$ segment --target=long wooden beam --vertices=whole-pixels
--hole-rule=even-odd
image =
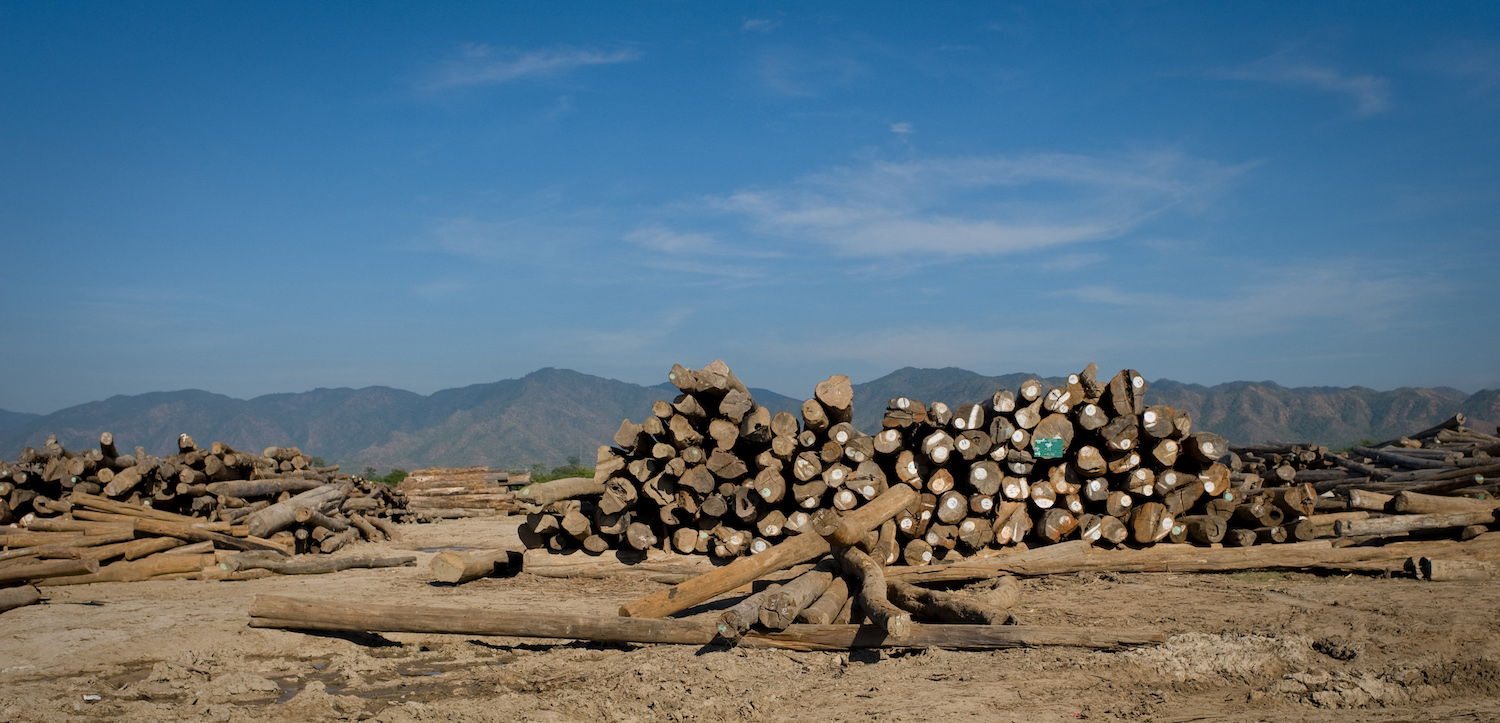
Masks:
[[[600,642],[657,643],[703,645],[717,641],[714,621],[701,619],[663,619],[543,614],[528,612],[416,606],[350,604],[259,594],[250,607],[251,627],[354,632],[395,632],[573,639]],[[740,645],[798,650],[839,650],[874,647],[938,647],[954,649],[992,649],[1027,646],[1056,645],[1108,648],[1163,642],[1164,636],[1160,631],[1034,626],[976,625],[913,625],[911,635],[900,642],[889,638],[883,630],[872,626],[795,624],[778,633],[748,633],[739,641]]]

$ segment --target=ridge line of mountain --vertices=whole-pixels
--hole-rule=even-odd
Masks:
[[[672,397],[669,383],[650,387],[548,366],[519,378],[441,390],[425,395],[385,386],[322,388],[241,399],[197,389],[114,396],[41,415],[0,411],[0,457],[14,460],[25,445],[38,446],[51,433],[70,449],[96,446],[99,432],[110,431],[126,448],[140,445],[155,455],[174,451],[177,434],[187,431],[202,443],[217,441],[250,449],[293,444],[348,469],[484,465],[513,469],[561,464],[574,458],[591,464],[596,446],[607,443],[622,419],[646,416],[653,400]],[[1360,387],[1284,387],[1274,382],[1228,382],[1211,386],[1162,379],[1150,384],[1148,401],[1191,411],[1198,427],[1216,431],[1234,442],[1309,441],[1338,446],[1415,431],[1462,411],[1470,417],[1472,427],[1492,434],[1500,417],[1500,390],[1483,390],[1471,395],[1450,387],[1377,390]],[[1028,377],[1059,385],[1063,378],[1023,374],[987,376],[956,367],[933,369],[906,367],[855,386],[855,425],[868,432],[877,428],[887,400],[898,395],[953,404],[981,400],[1000,388],[1015,389]],[[756,400],[773,411],[798,411],[802,399],[752,387]]]

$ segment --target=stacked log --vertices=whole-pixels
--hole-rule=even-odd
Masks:
[[[764,550],[786,535],[803,531],[821,510],[855,510],[893,485],[904,484],[920,492],[910,506],[864,544],[886,564],[901,559],[918,565],[995,548],[1085,536],[1105,544],[1157,542],[1173,533],[1176,518],[1210,515],[1227,519],[1237,504],[1206,509],[1210,501],[1232,493],[1227,444],[1217,435],[1194,428],[1186,412],[1144,404],[1145,379],[1130,369],[1101,382],[1094,364],[1054,389],[1034,379],[978,402],[951,407],[903,397],[891,400],[880,431],[872,436],[853,427],[852,387],[847,376],[836,375],[817,385],[798,417],[761,408],[722,360],[696,371],[676,365],[668,377],[681,392],[672,402],[658,401],[641,424],[625,419],[611,445],[599,448],[595,478],[605,489],[599,496],[560,501],[530,514],[521,532],[528,545],[557,551],[660,548],[733,557]],[[1216,538],[1216,526],[1197,519],[1183,533]]]
[[[16,463],[0,463],[0,508],[8,525],[0,528],[0,580],[59,584],[191,575],[225,578],[220,558],[208,553],[253,552],[283,556],[299,553],[330,553],[356,540],[385,540],[397,533],[390,516],[404,511],[404,498],[390,487],[340,473],[337,467],[313,467],[311,458],[294,447],[270,447],[260,454],[239,452],[220,442],[200,449],[188,434],[180,435],[178,453],[160,459],[138,447],[134,454],[120,454],[110,433],[103,433],[99,448],[74,453],[50,438],[42,449],[25,448]],[[86,565],[80,569],[61,569],[64,562]]]
[[[406,506],[412,516],[419,519],[430,519],[491,516],[516,511],[518,506],[508,472],[493,470],[483,467],[464,468],[429,468],[411,472],[396,488],[405,498]]]
[[[1369,537],[1346,497],[1351,485],[1375,478],[1428,491],[1450,492],[1483,479],[1487,447],[1500,440],[1462,428],[1460,419],[1386,445],[1338,456],[1314,445],[1263,445],[1231,448],[1220,435],[1196,428],[1188,412],[1145,402],[1146,381],[1132,369],[1100,381],[1094,364],[1054,388],[1033,379],[977,402],[954,406],[902,397],[890,400],[879,431],[870,436],[852,426],[852,386],[842,374],[819,383],[798,417],[761,408],[722,360],[696,371],[676,365],[668,377],[681,393],[672,401],[657,401],[644,422],[623,421],[612,445],[599,448],[593,488],[533,507],[520,532],[528,547],[558,552],[656,549],[729,558],[765,551],[785,537],[808,529],[822,511],[853,511],[896,484],[918,491],[910,506],[858,544],[885,564],[925,565],[1077,538],[1105,546],[1146,546],[1163,542],[1236,546],[1301,541],[1347,534]],[[1391,445],[1441,463],[1402,473],[1380,459],[1402,461]],[[1326,494],[1337,487],[1345,499]]]

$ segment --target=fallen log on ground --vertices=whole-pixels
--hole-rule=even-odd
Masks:
[[[0,586],[35,580],[43,580],[56,577],[97,573],[100,568],[98,561],[89,558],[20,563],[0,568]]]
[[[1205,548],[1186,545],[1159,545],[1140,550],[1128,549],[1109,550],[1096,548],[1079,539],[1031,550],[945,565],[887,571],[888,576],[911,582],[949,582],[984,579],[1006,572],[1026,577],[1083,572],[1219,572],[1252,569],[1317,569],[1351,571],[1401,571],[1409,558],[1421,556],[1490,558],[1500,554],[1500,532],[1489,532],[1467,541],[1441,540],[1393,543],[1381,546],[1334,547],[1331,540],[1324,539],[1305,542],[1233,548]]]
[[[86,584],[98,582],[132,582],[146,580],[154,577],[186,573],[196,573],[214,564],[214,555],[175,555],[168,553],[158,553],[138,560],[117,562],[103,567],[92,573],[50,578],[36,582],[40,586],[52,586]]]
[[[0,612],[36,603],[40,600],[40,595],[36,587],[28,585],[0,590]]]
[[[388,605],[344,604],[283,596],[257,595],[250,608],[250,627],[353,632],[388,632],[483,635],[531,638],[552,638],[621,643],[656,643],[706,645],[715,641],[718,631],[715,622],[702,619],[669,619],[557,615],[510,611]],[[867,626],[795,624],[778,633],[747,633],[738,643],[743,646],[803,650],[841,650],[876,647],[936,647],[968,650],[1053,645],[1111,648],[1164,642],[1165,636],[1159,631],[1036,626],[956,625],[912,625],[911,634],[904,642],[891,639],[879,628]]]
[[[493,574],[497,567],[507,563],[510,553],[505,550],[488,550],[461,552],[448,550],[438,553],[429,564],[436,582],[459,584]]]
[[[869,619],[892,639],[899,641],[910,637],[913,623],[911,613],[896,606],[888,598],[888,588],[881,567],[862,552],[855,548],[835,548],[835,554],[846,574],[850,576],[850,587],[856,601]]]
[[[1007,576],[1001,580],[1009,581],[986,594],[975,595],[932,590],[897,580],[887,582],[888,599],[895,605],[922,619],[945,623],[992,625],[1003,625],[1011,619],[1010,608],[1015,604],[1018,590],[1015,578]]]
[[[612,550],[599,555],[593,555],[580,551],[567,554],[556,554],[544,549],[531,549],[522,554],[522,571],[544,577],[599,578],[634,572],[652,573],[658,576],[675,576],[678,583],[682,578],[700,575],[718,568],[708,556],[676,554],[655,549],[640,551],[632,549]]]
[[[319,574],[335,572],[347,569],[400,567],[415,565],[416,556],[351,555],[339,557],[319,556],[305,556],[293,559],[271,557],[263,553],[239,553],[229,556],[219,563],[219,567],[230,572],[253,569],[264,569],[282,575]]]

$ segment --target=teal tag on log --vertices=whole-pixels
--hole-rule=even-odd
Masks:
[[[1060,438],[1033,438],[1033,457],[1041,459],[1046,458],[1050,459],[1061,458],[1063,455],[1063,440]]]

